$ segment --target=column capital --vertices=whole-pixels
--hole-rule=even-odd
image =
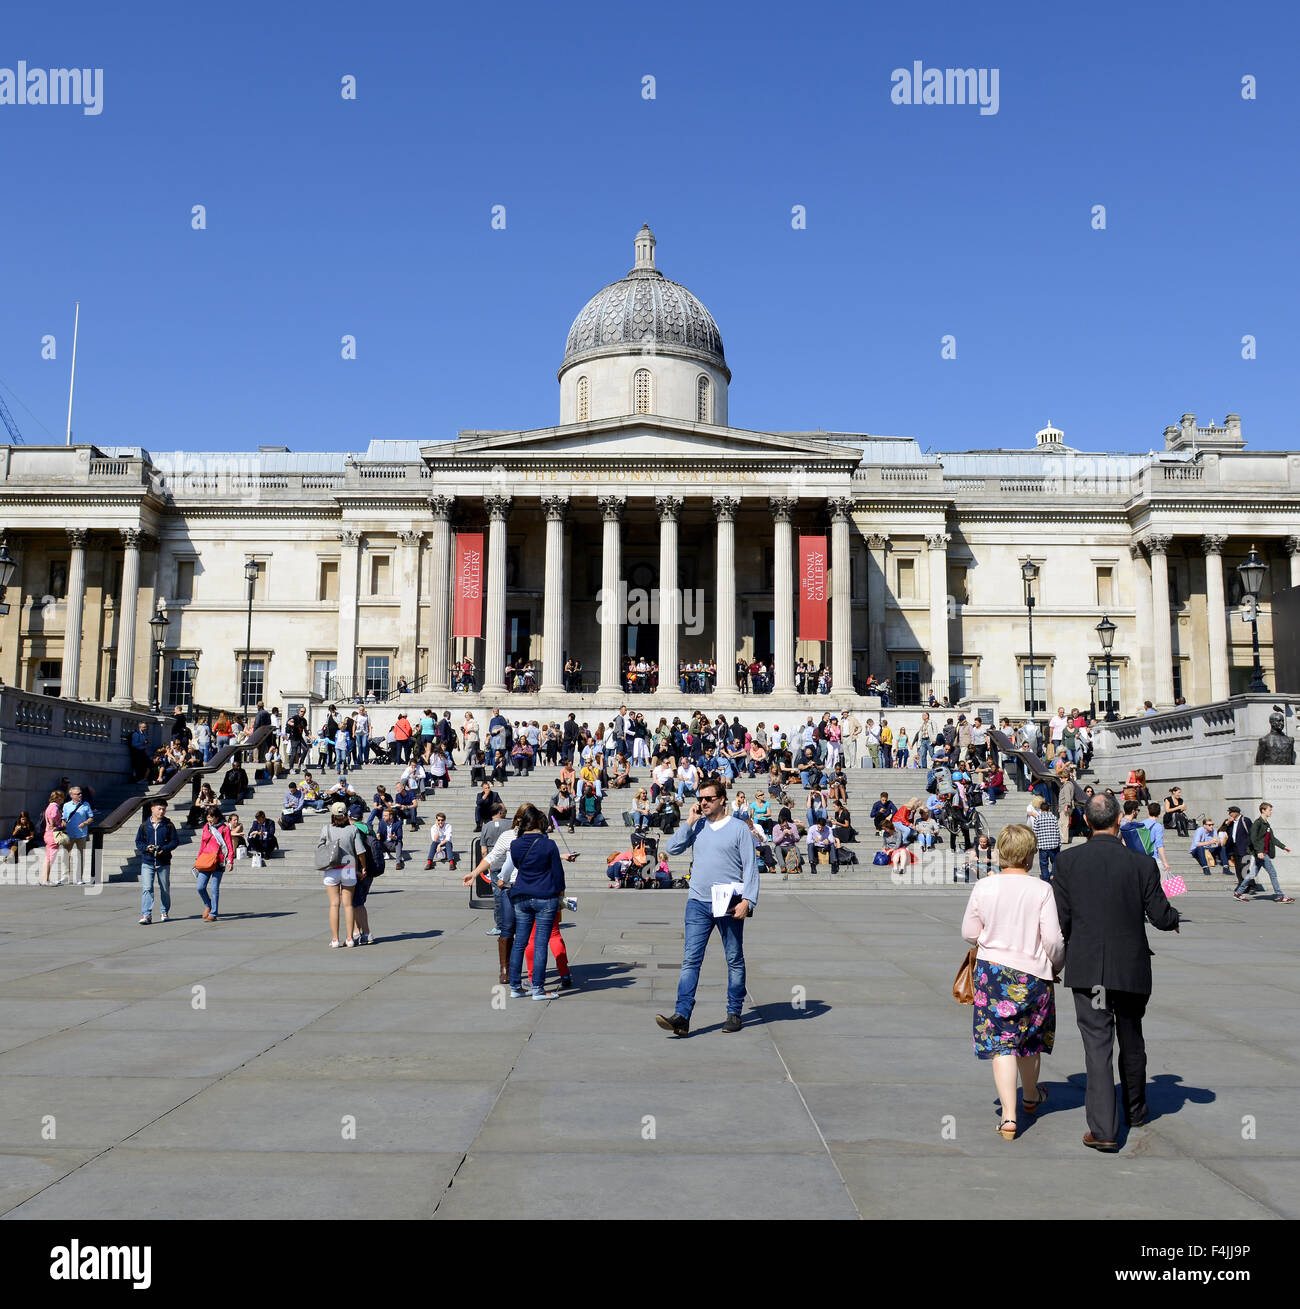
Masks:
[[[945,532],[933,533],[926,536],[927,547],[931,550],[946,550],[952,539],[950,534]]]
[[[541,499],[541,504],[545,512],[546,520],[550,522],[564,522],[568,510],[570,499],[569,495],[543,495]]]
[[[416,530],[403,530],[398,533],[400,540],[405,547],[420,547],[424,536],[423,532]]]
[[[361,531],[355,528],[342,528],[337,531],[337,538],[345,547],[352,548],[360,547],[362,537]]]
[[[1150,554],[1166,554],[1172,540],[1172,534],[1154,533],[1146,535],[1142,542]]]
[[[678,522],[684,502],[684,497],[680,495],[665,494],[656,496],[655,504],[658,517],[661,522],[669,521]]]
[[[449,521],[456,505],[456,497],[452,495],[434,495],[429,498],[429,506],[431,514],[435,521]]]
[[[711,503],[715,518],[719,523],[726,522],[733,522],[740,505],[739,497],[721,495],[713,497]]]
[[[128,528],[119,529],[124,548],[139,550],[148,542],[148,535],[142,529]]]
[[[832,496],[827,499],[827,507],[833,521],[850,520],[854,504],[852,496]]]
[[[89,534],[89,530],[84,528],[67,528],[66,531],[68,542],[71,548],[76,549],[84,549],[87,545]]]
[[[866,538],[868,547],[873,550],[879,550],[883,551],[888,550],[890,543],[890,539],[887,535],[879,533],[869,533]]]
[[[1300,555],[1300,535],[1293,535],[1285,538],[1284,547],[1288,555],[1293,556]]]
[[[1201,543],[1203,551],[1206,555],[1222,555],[1225,546],[1229,538],[1225,535],[1207,534],[1202,537]]]
[[[1144,559],[1144,554],[1141,542],[1135,542],[1130,544],[1128,548],[1131,557],[1134,561],[1138,561]]]
[[[797,510],[799,503],[798,497],[786,496],[770,496],[768,502],[774,521],[780,523],[790,523],[794,514]]]
[[[626,497],[619,495],[607,495],[598,497],[598,502],[601,512],[602,520],[607,523],[620,521],[626,505]]]
[[[512,505],[512,497],[502,494],[493,493],[483,496],[483,502],[491,521],[504,523],[508,518]]]

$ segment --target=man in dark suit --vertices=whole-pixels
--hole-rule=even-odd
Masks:
[[[1228,808],[1228,816],[1225,825],[1227,840],[1222,852],[1230,863],[1236,878],[1236,890],[1239,891],[1246,876],[1246,870],[1251,867],[1250,842],[1250,832],[1251,824],[1244,819],[1239,806],[1233,805]]]
[[[1082,1139],[1086,1146],[1109,1153],[1118,1149],[1118,1120],[1112,1062],[1115,1035],[1119,1041],[1119,1067],[1126,1124],[1141,1127],[1147,1121],[1146,1056],[1141,1023],[1152,988],[1151,951],[1146,941],[1145,920],[1161,931],[1179,931],[1179,915],[1165,897],[1154,858],[1133,852],[1119,838],[1120,806],[1111,794],[1095,794],[1084,811],[1092,837],[1084,846],[1062,852],[1052,884],[1061,928],[1066,942],[1065,979],[1074,994],[1076,1017],[1085,1050],[1087,1081],[1085,1108],[1089,1132]]]
[[[257,710],[252,726],[254,732],[262,728],[271,726],[272,718],[263,701],[259,700],[257,704]],[[268,747],[272,743],[270,739],[260,742],[257,748],[257,762],[265,762]]]

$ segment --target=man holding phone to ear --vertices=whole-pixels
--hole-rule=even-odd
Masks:
[[[711,934],[716,927],[722,939],[728,962],[727,1012],[723,1031],[739,1032],[746,985],[743,937],[744,919],[751,914],[758,895],[759,875],[754,839],[748,827],[729,814],[723,785],[714,779],[700,783],[699,795],[683,824],[666,843],[666,852],[677,855],[694,846],[690,888],[685,910],[685,945],[675,1009],[671,1016],[656,1015],[658,1026],[678,1036],[688,1036],[700,969]],[[729,882],[739,883],[742,889],[722,917],[714,917],[712,887]]]

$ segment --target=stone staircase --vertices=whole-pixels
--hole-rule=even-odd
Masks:
[[[880,845],[868,815],[881,790],[887,790],[896,804],[915,796],[925,797],[923,770],[849,769],[848,807],[859,835],[852,848],[860,861],[831,875],[826,871],[784,879],[781,874],[763,874],[763,888],[882,890],[950,885],[964,864],[961,850],[951,855],[945,833],[936,851],[911,865],[901,878],[891,867],[874,865],[871,858]],[[383,884],[461,888],[461,876],[469,870],[477,788],[468,783],[468,769],[455,769],[449,788],[433,791],[419,806],[420,827],[405,832],[406,864],[397,872],[390,856]],[[261,783],[236,807],[247,828],[259,808],[277,821],[280,848],[262,868],[253,868],[247,859],[239,859],[223,879],[223,887],[272,886],[320,886],[321,877],[314,864],[314,849],[325,817],[312,811],[292,830],[279,829],[280,803],[288,782]],[[636,790],[649,782],[649,768],[640,768],[631,787],[607,793],[603,805],[607,828],[577,827],[573,835],[563,830],[556,839],[561,849],[576,851],[580,858],[565,867],[569,894],[607,892],[606,856],[628,847],[632,833],[622,817],[633,810]],[[519,804],[531,801],[543,809],[549,805],[556,770],[542,766],[529,777],[510,779],[496,788],[511,815]],[[129,823],[104,839],[104,864],[111,880],[139,880],[139,860],[134,851],[135,824]],[[445,812],[453,827],[458,860],[455,872],[443,864],[426,871],[429,821],[436,812]],[[396,765],[372,763],[347,775],[367,805],[379,783],[392,793],[402,770]],[[1188,842],[1170,834],[1170,866],[1186,876],[1189,889],[1219,888],[1228,879],[1217,873],[1214,880],[1202,876],[1198,865],[1185,853]],[[1004,825],[1024,818],[1024,794],[1012,791],[997,804],[978,810],[985,830],[994,838]],[[182,844],[173,857],[174,872],[187,875],[198,835],[184,825],[189,791],[173,799],[169,812],[180,830]],[[689,854],[668,857],[675,878],[689,872]],[[750,778],[735,785],[752,800],[756,788]],[[331,783],[338,774],[312,769],[317,778]],[[804,805],[791,806],[796,821],[802,822]],[[221,778],[215,775],[208,779],[218,791]],[[176,876],[173,887],[184,887],[183,876]],[[667,837],[656,831],[662,851]]]

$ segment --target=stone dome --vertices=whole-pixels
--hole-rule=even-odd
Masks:
[[[598,355],[636,353],[678,355],[708,363],[730,378],[718,326],[706,307],[687,288],[668,279],[654,266],[655,237],[645,224],[635,238],[636,264],[623,279],[609,284],[591,298],[575,318],[568,333],[561,373],[581,359]]]

